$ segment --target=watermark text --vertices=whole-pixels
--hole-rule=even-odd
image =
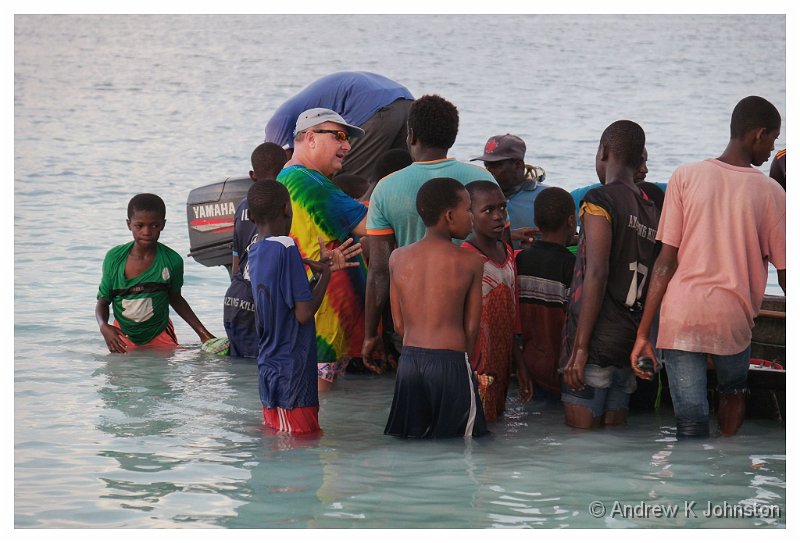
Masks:
[[[630,503],[617,501],[609,502],[593,501],[589,506],[589,512],[594,518],[637,519],[669,519],[718,518],[728,519],[743,518],[764,518],[777,519],[782,517],[781,505],[771,504],[745,503],[723,501],[718,503],[710,501],[702,502],[688,500],[681,503],[651,503],[643,501]]]

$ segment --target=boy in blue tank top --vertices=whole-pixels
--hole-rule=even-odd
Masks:
[[[259,390],[265,425],[281,432],[304,433],[319,431],[318,410],[316,330],[314,316],[321,304],[333,271],[360,264],[345,261],[361,253],[360,244],[351,245],[352,237],[332,251],[326,250],[324,242],[320,239],[320,260],[303,259],[294,241],[289,235],[292,222],[292,206],[287,188],[277,181],[265,180],[254,184],[247,193],[251,219],[258,229],[258,237],[249,250],[248,265],[253,297],[256,307],[256,326],[259,336],[257,363],[259,371]],[[310,284],[303,264],[309,266],[314,275]]]

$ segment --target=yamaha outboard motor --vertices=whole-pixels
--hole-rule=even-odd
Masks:
[[[249,177],[233,179],[229,178],[224,181],[197,188],[190,191],[187,201],[187,221],[190,244],[189,256],[205,266],[225,266],[230,276],[232,261],[232,245],[235,211],[240,201],[245,198],[252,182]]]

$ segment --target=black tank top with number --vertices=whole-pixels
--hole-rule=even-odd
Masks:
[[[642,312],[652,267],[657,254],[656,234],[658,225],[659,213],[655,206],[640,189],[619,183],[614,183],[593,189],[586,194],[582,201],[603,208],[611,218],[612,240],[609,258],[609,273],[601,309],[592,334],[589,349],[589,363],[604,366],[624,367],[629,365],[629,358]],[[582,302],[586,262],[585,237],[581,232],[572,286],[562,354],[562,368],[571,352]]]

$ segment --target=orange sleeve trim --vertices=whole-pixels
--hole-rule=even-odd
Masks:
[[[375,230],[367,229],[367,235],[376,235],[374,236],[383,235],[387,235],[394,234],[394,230],[390,228],[388,229],[377,229]]]
[[[784,149],[779,151],[778,151],[775,157],[779,159],[785,157],[786,155],[786,149]]]
[[[604,218],[610,223],[612,223],[611,217],[609,213],[603,208],[597,205],[592,203],[584,202],[581,207],[580,212],[580,216],[582,221],[585,214],[587,213],[594,216],[599,216]]]

